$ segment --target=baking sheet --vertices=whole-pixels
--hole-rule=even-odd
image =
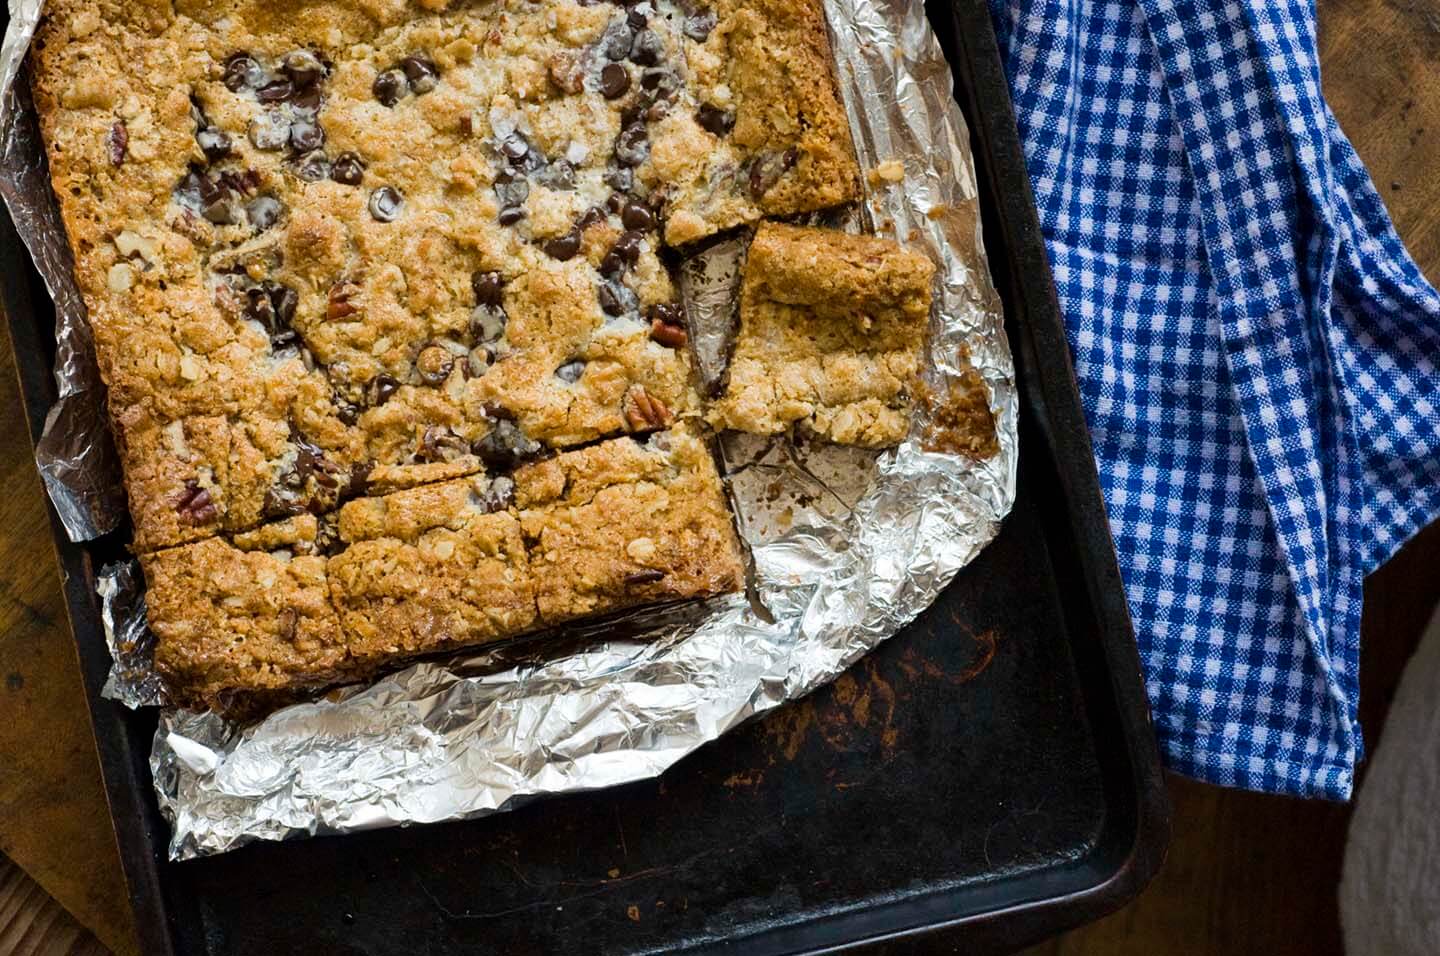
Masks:
[[[931,351],[933,392],[941,395],[973,364],[988,385],[999,428],[999,453],[983,462],[923,450],[924,417],[915,438],[880,456],[824,446],[726,441],[737,511],[754,556],[756,591],[768,615],[738,595],[686,610],[636,615],[623,626],[571,632],[564,652],[532,642],[410,668],[373,685],[346,689],[242,728],[210,715],[163,712],[152,759],[158,799],[174,826],[171,855],[178,858],[221,852],[253,840],[475,816],[512,806],[528,796],[609,786],[654,775],[737,723],[825,683],[916,616],[993,536],[1014,500],[1016,403],[1012,364],[980,248],[975,182],[964,121],[950,94],[950,71],[920,7],[897,0],[827,0],[837,62],[863,166],[886,174],[872,176],[865,217],[877,229],[930,252],[941,267]],[[56,296],[62,354],[57,373],[63,396],[89,396],[91,427],[79,416],[46,432],[70,452],[63,469],[41,449],[41,468],[51,468],[71,511],[90,520],[65,520],[72,537],[103,529],[105,515],[82,490],[107,487],[94,370],[83,349],[64,350],[70,337],[88,345],[79,298],[63,290],[69,255],[43,210],[49,191],[25,128],[23,92],[14,84],[5,89],[5,182],[30,185],[24,197],[3,186],[12,214]],[[144,648],[133,635],[135,594],[117,585],[102,594],[116,647]],[[0,65],[17,63],[36,4],[19,0]],[[123,696],[146,668],[123,664],[111,686]]]

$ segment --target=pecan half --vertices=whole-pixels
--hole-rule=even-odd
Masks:
[[[206,524],[218,518],[218,509],[211,497],[210,492],[193,480],[187,482],[176,502],[175,509],[183,521],[195,525]]]
[[[651,324],[651,338],[662,346],[673,349],[681,349],[686,345],[688,338],[686,331],[683,327],[666,322],[656,317]]]
[[[326,315],[328,320],[334,321],[347,318],[357,313],[360,308],[351,300],[360,290],[358,285],[350,280],[342,279],[330,289]]]
[[[669,427],[674,421],[673,415],[661,400],[650,395],[642,385],[633,385],[627,392],[622,406],[627,423],[633,431],[649,431]]]

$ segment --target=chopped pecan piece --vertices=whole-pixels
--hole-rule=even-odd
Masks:
[[[674,421],[673,415],[662,401],[650,395],[642,385],[634,385],[627,391],[623,405],[624,413],[627,422],[633,431],[649,431],[669,427]]]
[[[327,307],[327,319],[333,321],[347,318],[357,313],[359,309],[352,301],[352,297],[359,292],[359,286],[351,281],[342,279],[331,288],[329,295]]]
[[[112,165],[118,167],[124,164],[127,155],[129,138],[127,126],[123,120],[117,120],[111,127],[105,139],[108,158]]]
[[[584,63],[580,56],[572,52],[562,51],[555,54],[549,59],[548,72],[550,78],[560,90],[566,93],[575,94],[582,92],[584,83]]]
[[[656,319],[652,324],[651,337],[660,344],[668,348],[675,349],[683,348],[689,339],[684,329],[677,326],[668,325]]]
[[[656,583],[664,579],[667,575],[664,571],[656,569],[647,569],[629,574],[625,577],[624,582],[627,586],[637,586]]]

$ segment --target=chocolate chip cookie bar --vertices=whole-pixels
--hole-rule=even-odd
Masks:
[[[737,540],[709,448],[692,429],[684,426],[651,435],[647,440],[617,439],[520,468],[514,475],[516,504],[528,551],[540,617],[550,626],[635,606],[705,597],[738,590],[744,581]]]
[[[118,0],[53,0],[34,48],[34,94],[122,451],[140,551],[166,547],[300,513],[329,513],[353,495],[476,473],[696,414],[682,308],[658,255],[663,239],[681,243],[760,216],[821,209],[856,197],[858,178],[828,62],[818,2],[594,3],[581,0],[268,2],[221,0],[167,6]]]
[[[770,223],[761,225],[749,250],[741,291],[740,322],[725,392],[707,413],[714,427],[758,434],[777,434],[795,426],[833,443],[879,448],[899,443],[909,431],[928,327],[934,266],[929,259],[888,239]]]
[[[837,88],[821,0],[717,0],[707,12],[689,20],[685,29],[686,109],[672,111],[657,124],[648,175],[668,191],[665,237],[670,244],[684,244],[763,217],[786,217],[839,205],[861,198],[860,183],[845,112]]]
[[[365,677],[416,656],[509,638],[542,628],[645,604],[702,598],[739,589],[743,580],[738,546],[710,451],[692,429],[683,426],[640,438],[620,438],[523,466],[511,476],[479,475],[348,502],[333,517],[297,516],[250,531],[141,555],[149,587],[150,624],[157,637],[156,661],[176,701],[226,710],[267,695],[289,694]]]

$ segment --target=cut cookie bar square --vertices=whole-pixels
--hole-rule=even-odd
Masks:
[[[796,425],[832,443],[884,448],[898,443],[907,435],[918,390],[929,318],[934,267],[930,260],[887,239],[769,223],[761,226],[750,249],[741,292],[740,321],[726,389],[707,415],[715,427],[759,434],[778,434]]]
[[[541,619],[549,626],[641,605],[706,597],[738,590],[743,584],[743,565],[723,491],[710,451],[690,426],[684,425],[637,440],[624,437],[521,468],[515,474],[515,492]]]
[[[306,514],[228,537],[217,537],[140,556],[147,580],[150,624],[157,637],[156,663],[175,699],[188,705],[229,710],[238,703],[364,678],[418,656],[518,635],[539,626],[518,518],[505,508],[513,503],[513,481],[476,476],[347,503],[335,522]]]
[[[718,0],[710,8],[688,18],[683,30],[687,79],[684,110],[674,110],[654,125],[651,163],[641,172],[667,193],[665,237],[673,245],[684,244],[742,224],[831,208],[861,198],[860,181],[846,114],[834,76],[833,61],[821,0]]]
[[[318,520],[307,514],[229,540],[218,537],[140,557],[148,585],[147,602],[150,625],[157,638],[155,663],[177,703],[227,711],[243,699],[329,683],[339,679],[351,666],[346,637],[331,602]]]
[[[379,498],[360,499],[344,506],[339,517],[340,550],[328,563],[331,593],[354,660],[381,663],[453,647],[472,646],[520,634],[538,626],[534,596],[518,519],[505,509],[514,501],[511,479],[478,477],[422,487]]]

